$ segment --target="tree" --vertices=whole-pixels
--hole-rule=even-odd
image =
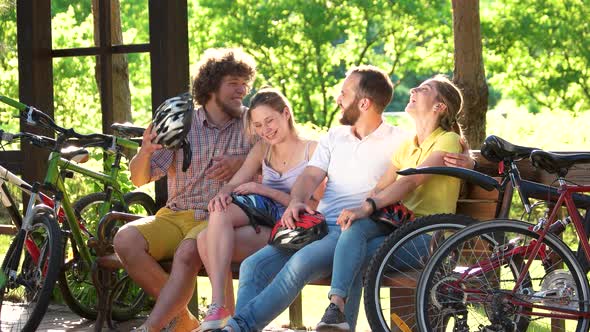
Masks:
[[[454,54],[455,66],[453,80],[463,91],[464,99],[464,108],[460,123],[465,127],[466,138],[472,147],[479,147],[485,138],[486,118],[488,99],[488,89],[486,81],[482,55],[482,43],[480,31],[479,6],[479,0],[452,0],[454,40],[455,48]]]
[[[522,105],[527,105],[530,111],[535,112],[542,108],[550,110],[561,109],[576,112],[590,110],[590,25],[587,20],[590,15],[590,8],[587,1],[569,0],[505,0],[500,3],[493,1],[482,23],[486,53],[486,67],[495,74],[490,77],[490,82],[502,87]]]
[[[404,85],[405,77],[415,77],[415,73],[431,76],[434,68],[445,73],[452,69],[451,19],[448,1],[411,2],[358,0],[341,2],[327,1],[280,0],[264,2],[251,0],[225,1],[202,0],[191,11],[192,19],[189,23],[190,39],[197,48],[192,54],[200,53],[207,47],[241,46],[256,58],[260,73],[256,86],[268,84],[281,89],[292,102],[295,114],[299,121],[309,121],[320,126],[330,126],[339,111],[333,99],[347,69],[357,64],[373,64],[385,69],[398,84],[398,88]]]
[[[113,118],[115,122],[132,122],[131,111],[131,100],[129,84],[129,72],[127,58],[125,54],[114,54],[112,57],[112,77],[113,99]],[[120,5],[119,0],[110,0],[111,32],[111,40],[113,45],[123,44],[123,39],[121,21]],[[99,9],[98,4],[99,0],[92,0],[92,11],[94,19],[94,37],[95,45],[99,46]],[[98,60],[95,69],[95,74],[97,85],[100,86],[100,63]]]

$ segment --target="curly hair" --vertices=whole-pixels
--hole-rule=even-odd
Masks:
[[[229,75],[244,78],[248,83],[252,82],[256,73],[256,65],[254,59],[240,49],[210,49],[206,50],[203,56],[197,65],[197,72],[192,83],[192,95],[198,104],[203,105],[210,99],[212,93],[216,92],[219,88],[224,77]]]

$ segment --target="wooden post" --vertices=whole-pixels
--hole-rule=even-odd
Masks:
[[[51,50],[51,12],[49,0],[23,0],[17,2],[17,27],[18,31],[17,38],[19,73],[19,98],[22,103],[36,107],[53,118],[53,76]],[[42,180],[46,172],[48,152],[40,148],[36,148],[29,144],[21,144],[22,155],[27,156],[27,162],[22,164],[22,173],[24,181],[31,182]],[[20,122],[21,131],[30,131],[49,136],[53,136],[52,131],[42,130],[26,125],[24,121]],[[24,197],[24,202],[28,198]]]
[[[161,0],[149,0],[151,59],[152,103],[153,111],[166,99],[189,90],[189,66],[188,43],[188,17],[186,0],[171,1]],[[164,205],[167,199],[166,178],[156,181],[156,204],[159,208]]]
[[[305,328],[303,324],[302,301],[302,295],[300,292],[298,295],[289,307],[289,314],[290,328],[294,330],[300,330]]]

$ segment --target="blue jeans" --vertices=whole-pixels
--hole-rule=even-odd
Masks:
[[[314,242],[296,252],[282,249],[268,245],[249,257],[241,264],[238,294],[236,306],[236,315],[227,323],[236,331],[260,331],[289,306],[306,284],[317,279],[328,277],[331,273],[334,253],[340,232],[339,226],[330,226],[328,235],[322,239]],[[350,295],[356,297],[346,309],[347,317],[351,326],[355,326],[361,290],[359,286],[358,292]]]
[[[347,303],[356,300],[356,294],[361,286],[361,282],[366,266],[377,249],[381,246],[386,235],[391,234],[391,227],[366,218],[355,221],[350,228],[343,232],[340,237],[337,244],[334,257],[333,272],[331,282],[331,289],[328,296],[337,295],[343,298],[348,299]],[[420,264],[420,257],[426,253],[430,235],[426,234],[414,239],[396,251],[397,255],[392,262],[395,268],[404,270],[410,267],[414,267]]]
[[[365,268],[371,257],[381,244],[385,236],[391,232],[390,226],[376,222],[368,218],[364,218],[355,221],[346,231],[342,232],[337,244],[334,256],[334,262],[331,286],[328,296],[337,295],[343,298],[348,299],[347,303],[355,300],[350,296],[363,286],[361,284]]]

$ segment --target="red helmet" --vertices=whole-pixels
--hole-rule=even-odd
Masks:
[[[290,229],[284,226],[281,222],[277,222],[272,230],[269,243],[278,247],[289,249],[298,250],[310,243],[324,237],[328,232],[328,228],[324,216],[317,211],[313,214],[303,212],[299,216],[299,221],[295,221],[295,229]]]
[[[401,203],[397,202],[393,204],[382,208],[376,211],[370,216],[373,220],[378,222],[382,222],[395,227],[398,227],[402,225],[407,222],[412,221],[415,219],[413,212]]]

